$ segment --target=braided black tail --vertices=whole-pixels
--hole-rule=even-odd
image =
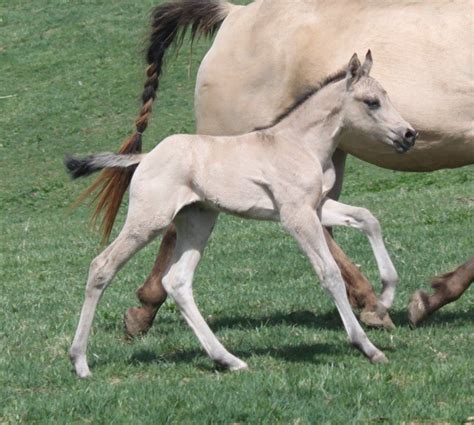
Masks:
[[[230,3],[222,0],[178,0],[157,6],[152,12],[151,27],[151,33],[146,58],[149,65],[146,71],[147,78],[142,95],[142,107],[138,117],[135,122],[136,130],[123,144],[118,153],[123,154],[132,154],[141,152],[142,146],[142,134],[147,128],[152,111],[152,106],[157,94],[165,54],[168,48],[174,43],[180,48],[189,29],[192,40],[201,35],[212,36],[234,6]],[[92,185],[84,191],[75,204],[81,202],[92,195],[96,204],[92,218],[94,222],[102,215],[101,227],[104,241],[108,239],[110,234],[123,197],[130,183],[135,167],[123,169],[107,169],[103,171]]]

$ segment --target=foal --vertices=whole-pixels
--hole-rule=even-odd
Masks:
[[[222,211],[248,218],[277,221],[295,238],[309,259],[323,286],[335,302],[351,342],[374,363],[386,361],[385,355],[370,342],[350,308],[341,274],[329,250],[323,234],[323,226],[343,225],[358,228],[366,234],[372,246],[383,284],[381,303],[388,308],[392,302],[398,277],[383,243],[379,223],[367,210],[350,206],[328,199],[326,195],[335,182],[331,157],[343,135],[355,132],[390,145],[399,153],[408,150],[415,142],[416,132],[395,110],[382,86],[369,76],[372,60],[369,50],[363,65],[353,55],[346,69],[328,78],[279,118],[273,126],[236,137],[218,137],[194,135],[176,135],[168,137],[146,155],[121,155],[107,154],[93,155],[82,159],[70,158],[66,164],[74,178],[105,168],[138,166],[131,182],[128,214],[123,228],[117,238],[91,263],[84,303],[75,337],[70,350],[70,357],[80,378],[90,376],[86,355],[87,342],[96,306],[103,292],[120,268],[140,249],[152,240],[173,221],[177,229],[177,244],[171,264],[163,280],[164,288],[174,300],[209,356],[217,363],[231,370],[246,369],[247,364],[228,352],[215,336],[202,317],[193,299],[192,288],[193,276],[218,214]]]

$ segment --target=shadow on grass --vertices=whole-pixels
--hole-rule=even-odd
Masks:
[[[252,356],[267,356],[280,359],[291,362],[300,363],[310,362],[311,363],[327,363],[327,356],[333,357],[347,355],[350,348],[349,344],[345,345],[341,345],[340,343],[329,344],[323,343],[313,343],[311,344],[287,345],[282,346],[264,347],[254,349],[237,351],[236,354],[241,357],[248,358]],[[359,354],[355,351],[354,350],[355,355]]]
[[[295,363],[310,363],[315,364],[328,363],[328,357],[341,359],[341,356],[360,356],[356,349],[351,349],[349,344],[340,344],[314,343],[310,344],[288,345],[253,348],[246,350],[232,350],[232,353],[245,360],[254,357],[269,357]],[[317,315],[309,311],[301,311],[284,314],[276,314],[258,317],[240,316],[226,317],[212,320],[211,325],[214,330],[236,327],[246,329],[252,329],[264,326],[276,326],[280,325],[299,326],[305,326],[317,329],[339,330],[344,333],[343,327],[336,310],[321,315]],[[202,350],[196,349],[158,354],[153,351],[144,349],[136,352],[129,358],[129,363],[132,364],[195,363],[197,368],[208,371],[219,369],[210,365],[208,361],[201,361],[207,358]],[[474,312],[470,311],[456,312],[440,312],[426,323],[432,325],[456,324],[463,325],[467,322],[474,322]],[[392,318],[398,327],[410,327],[405,309],[391,312]],[[378,346],[385,352],[397,351],[401,348],[396,349],[390,345],[384,346]]]
[[[281,346],[264,347],[245,350],[232,350],[232,353],[245,361],[252,357],[270,357],[296,363],[328,363],[328,357],[335,358],[348,354],[348,346],[341,346],[337,344],[314,343],[314,344],[287,345]],[[136,365],[145,363],[150,364],[154,363],[158,364],[163,363],[193,363],[206,357],[203,350],[189,350],[159,355],[150,350],[141,350],[133,354],[129,360],[129,364]],[[219,367],[209,367],[201,362],[197,367],[208,370],[212,370],[219,369]],[[360,354],[354,349],[354,356]]]
[[[277,313],[263,316],[251,315],[233,316],[212,318],[208,322],[212,329],[216,331],[228,328],[253,329],[260,327],[285,325],[305,327],[314,329],[335,330],[344,330],[338,311],[335,309],[322,314],[316,314],[310,311],[305,310],[288,313]],[[474,322],[474,311],[459,311],[445,312],[441,310],[426,320],[427,324],[437,325],[448,324],[458,325],[466,324],[466,322]],[[394,323],[397,327],[410,327],[406,309],[390,311],[390,315]],[[363,326],[367,330],[374,330],[374,328]]]
[[[467,323],[474,324],[474,310],[462,311],[444,311],[441,309],[428,318],[415,328],[421,328],[424,326],[442,326],[448,324],[456,326],[457,325],[466,325]],[[411,327],[408,317],[406,309],[401,310],[395,310],[390,312],[390,315],[396,327]]]
[[[310,311],[304,310],[288,313],[275,313],[271,315],[262,315],[264,316],[250,315],[220,317],[209,320],[209,325],[216,331],[223,329],[233,328],[252,329],[269,326],[277,326],[282,325],[307,327],[317,329],[336,330],[344,328],[336,310],[321,314],[315,314]]]
[[[341,320],[338,311],[335,309],[322,314],[316,314],[308,310],[304,310],[287,313],[277,313],[266,315],[236,315],[220,317],[214,317],[206,321],[215,333],[221,330],[236,328],[241,329],[254,329],[262,327],[279,326],[281,325],[303,327],[319,330],[341,331],[344,332],[344,328]],[[474,311],[444,311],[442,310],[437,312],[418,327],[425,325],[443,325],[447,324],[456,325],[464,325],[467,323],[474,323]],[[408,318],[406,309],[390,311],[390,315],[396,327],[403,328],[411,328]],[[168,320],[161,322],[159,315],[157,321],[165,326],[157,332],[161,335],[169,333],[168,326],[171,322],[174,330],[174,320]],[[377,330],[363,325],[365,330],[372,331]]]

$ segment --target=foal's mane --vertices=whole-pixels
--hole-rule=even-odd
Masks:
[[[324,87],[334,82],[340,81],[345,78],[346,74],[346,69],[342,69],[338,71],[329,75],[319,82],[317,85],[310,87],[295,99],[293,103],[275,118],[272,123],[268,125],[254,128],[254,131],[265,130],[273,127],[279,123],[291,114]]]

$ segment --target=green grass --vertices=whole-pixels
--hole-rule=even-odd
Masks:
[[[147,32],[148,12],[155,1],[88,1],[38,0],[34,2],[12,0],[1,9],[0,35],[0,274],[0,423],[214,423],[269,424],[445,422],[459,423],[474,414],[472,375],[474,304],[472,291],[443,310],[421,328],[412,331],[407,324],[405,307],[412,291],[426,285],[428,277],[451,269],[472,255],[474,179],[471,167],[428,174],[394,173],[350,159],[343,201],[370,208],[382,223],[387,244],[401,278],[393,315],[398,328],[391,333],[369,330],[367,335],[389,356],[390,364],[373,367],[348,344],[340,320],[296,244],[276,225],[221,216],[195,280],[195,295],[201,310],[225,345],[251,365],[248,373],[232,374],[216,371],[171,302],[165,305],[149,335],[130,344],[123,340],[122,313],[136,302],[134,291],[150,271],[159,241],[146,248],[123,269],[101,301],[88,350],[94,377],[84,382],[75,377],[66,355],[78,319],[89,262],[101,249],[96,231],[87,227],[89,210],[84,206],[70,213],[67,206],[88,182],[70,182],[62,167],[64,152],[91,152],[115,150],[130,131],[138,108],[144,68],[142,51]],[[148,150],[164,136],[177,132],[193,132],[192,96],[195,72],[209,43],[200,41],[191,59],[186,49],[178,58],[171,56],[145,143]],[[336,237],[346,251],[378,287],[375,263],[366,240],[353,230],[338,230]]]

